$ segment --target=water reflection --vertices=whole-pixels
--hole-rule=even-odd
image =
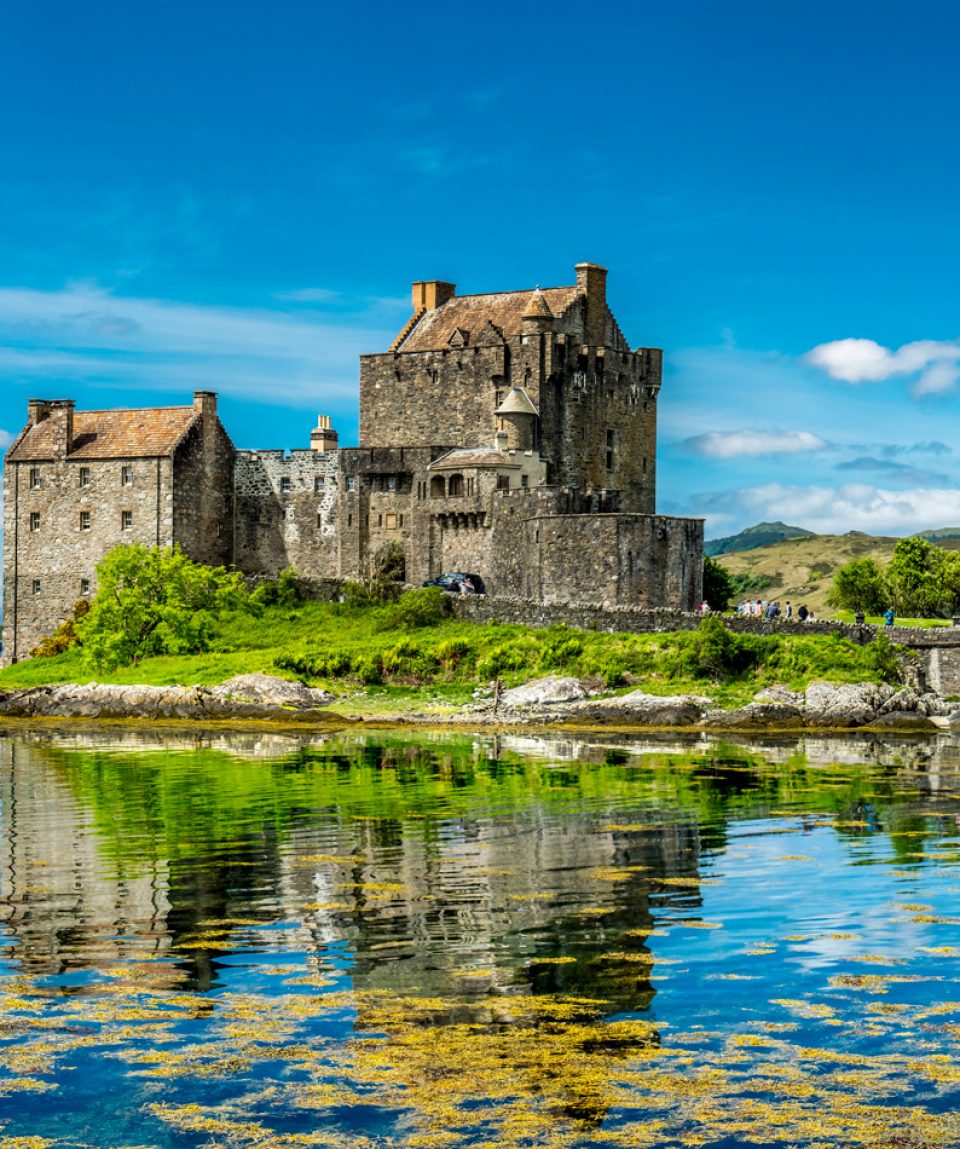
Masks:
[[[949,913],[960,854],[960,746],[952,740],[809,739],[751,741],[603,738],[224,735],[163,736],[125,732],[19,735],[0,742],[0,912],[1,916],[0,1139],[36,1136],[41,1144],[184,1145],[529,1145],[812,1144],[876,1145],[899,1135],[950,1145],[953,1048],[960,1037],[960,1004],[951,1001],[960,922]]]

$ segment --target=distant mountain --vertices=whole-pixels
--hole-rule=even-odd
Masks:
[[[710,556],[750,550],[780,542],[785,539],[811,537],[816,533],[806,529],[788,525],[780,521],[759,523],[733,536],[705,541],[705,553]],[[957,535],[960,537],[960,527]]]
[[[935,543],[945,540],[956,540],[960,539],[960,527],[945,527],[926,531],[918,532],[918,536]]]

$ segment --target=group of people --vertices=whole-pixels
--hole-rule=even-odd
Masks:
[[[737,608],[737,615],[741,617],[753,617],[773,620],[781,617],[787,620],[794,620],[794,609],[792,604],[788,599],[782,609],[779,600],[768,602],[764,600],[748,600],[739,604]],[[802,604],[796,609],[796,619],[801,622],[814,621],[814,614],[806,605]]]

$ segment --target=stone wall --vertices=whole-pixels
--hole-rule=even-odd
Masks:
[[[339,460],[337,451],[319,452],[307,449],[290,451],[242,451],[237,453],[233,483],[236,506],[233,547],[234,564],[247,575],[273,577],[287,567],[292,567],[307,578],[335,578],[338,573],[338,540]]]
[[[92,596],[96,590],[96,564],[117,544],[171,545],[173,538],[173,476],[170,458],[114,459],[58,459],[49,462],[7,462],[4,469],[4,592],[3,661],[25,657],[44,635],[49,634],[68,616],[78,598]]]
[[[173,538],[194,561],[214,566],[229,565],[233,560],[233,478],[236,452],[230,439],[217,417],[215,399],[201,408],[201,418],[194,423],[174,451],[173,522]]]

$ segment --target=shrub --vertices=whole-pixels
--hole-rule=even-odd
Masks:
[[[277,606],[289,608],[304,600],[305,596],[300,582],[293,567],[289,567],[281,571],[277,578],[266,581],[257,586],[251,595],[252,602],[264,606]]]
[[[540,666],[544,669],[560,669],[572,667],[583,653],[584,647],[582,639],[564,627],[555,627],[546,632],[540,652]]]
[[[353,669],[354,676],[361,684],[370,685],[375,685],[383,683],[383,666],[379,656],[374,655],[359,658],[354,662]]]
[[[900,679],[900,660],[898,656],[898,648],[891,642],[887,636],[880,634],[866,648],[864,654],[864,660],[868,668],[885,682],[890,683],[897,683]]]
[[[452,676],[457,666],[472,653],[471,644],[465,639],[454,638],[446,640],[438,644],[434,652],[435,656],[448,675]]]
[[[400,596],[399,600],[388,609],[385,619],[386,627],[393,629],[413,629],[437,625],[453,613],[451,597],[438,587],[426,587],[406,591]]]
[[[71,615],[56,628],[52,635],[44,636],[36,647],[29,651],[30,657],[53,657],[63,653],[75,645],[80,645],[80,639],[77,629],[77,624],[90,612],[90,602],[86,599],[80,599],[75,602]]]

